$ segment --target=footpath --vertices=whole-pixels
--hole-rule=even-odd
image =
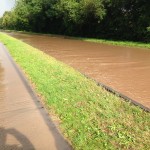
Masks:
[[[4,46],[0,42],[0,150],[71,150],[72,148],[59,132],[56,126],[52,121],[35,94],[32,90],[26,79],[12,59]]]

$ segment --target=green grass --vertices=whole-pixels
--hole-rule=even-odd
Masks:
[[[81,40],[91,42],[101,43],[113,45],[124,46],[130,47],[134,47],[145,48],[150,49],[150,43],[139,42],[125,41],[117,41],[111,40],[99,39],[85,38],[81,38]]]
[[[90,42],[101,43],[120,46],[132,47],[145,48],[150,49],[150,42],[144,43],[146,42],[142,42],[126,41],[122,41],[103,39],[90,38],[76,37],[66,36],[66,37],[79,40]],[[47,34],[38,33],[30,32],[23,31],[9,30],[2,30],[2,31],[6,32],[4,31],[8,32],[12,32],[12,31],[25,34],[37,34],[41,35],[56,36],[60,36],[62,35]]]
[[[11,54],[16,62],[18,63],[34,86],[37,93],[41,95],[43,99],[45,104],[49,111],[51,115],[54,114],[60,119],[60,127],[63,134],[70,142],[75,150],[125,150],[129,149],[140,150],[150,150],[150,114],[135,106],[127,102],[121,100],[121,99],[114,95],[97,86],[93,81],[86,78],[78,72],[72,68],[60,62],[38,50],[20,41],[2,33],[0,33],[0,41],[5,44]]]

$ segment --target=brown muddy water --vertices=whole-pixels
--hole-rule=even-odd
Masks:
[[[39,49],[61,61],[73,67],[83,73],[99,82],[104,84],[140,103],[145,106],[150,108],[150,50],[146,49],[134,48],[123,47],[119,46],[115,46],[103,44],[88,42],[83,41],[79,40],[70,39],[66,37],[62,37],[42,35],[33,35],[17,33],[10,33],[8,34],[27,43]]]

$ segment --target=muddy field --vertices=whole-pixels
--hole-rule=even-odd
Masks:
[[[100,82],[106,85],[146,106],[146,107],[150,107],[150,50],[146,49],[135,48],[131,48],[101,44],[96,43],[86,42],[79,40],[70,39],[66,37],[60,37],[41,35],[33,35],[17,33],[9,33],[9,35],[19,39],[39,49],[61,61],[71,66],[99,82]]]

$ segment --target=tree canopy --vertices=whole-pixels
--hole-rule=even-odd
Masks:
[[[142,41],[150,41],[150,10],[149,12],[150,5],[150,1],[146,0],[17,0],[14,9],[9,12],[5,12],[2,18],[0,18],[0,28],[6,29],[23,30],[37,32],[47,33],[64,34],[76,36],[81,36],[102,38],[115,39],[127,40]]]

